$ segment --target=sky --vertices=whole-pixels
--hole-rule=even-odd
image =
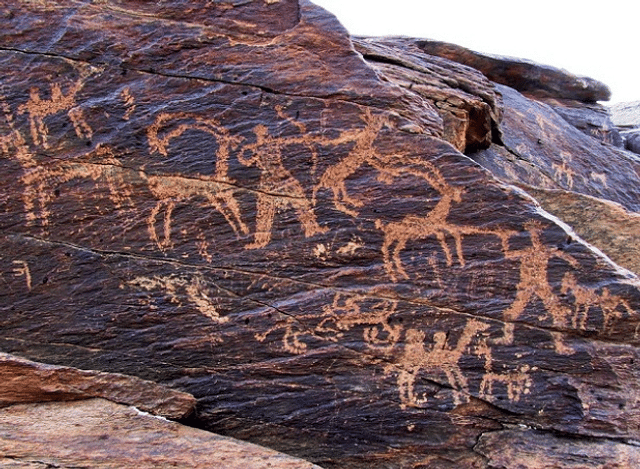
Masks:
[[[577,1],[571,0],[541,0],[521,2],[516,0],[436,0],[311,0],[317,4],[332,12],[353,35],[399,35],[433,39],[457,44],[479,52],[522,58],[564,69],[575,75],[583,75],[605,82],[613,92],[610,103],[640,100],[640,2],[636,0]]]

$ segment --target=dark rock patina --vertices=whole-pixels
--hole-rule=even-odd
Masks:
[[[398,42],[352,40],[332,16],[304,0],[209,2],[32,2],[24,0],[0,8],[7,31],[0,39],[0,68],[3,77],[0,125],[0,350],[45,363],[134,376],[192,394],[199,402],[190,424],[301,456],[326,468],[500,468],[504,447],[517,446],[555,461],[566,459],[566,445],[555,445],[559,433],[596,452],[636,454],[630,442],[640,440],[640,281],[578,238],[514,183],[563,188],[616,202],[631,212],[640,210],[638,160],[583,133],[544,106],[501,87],[504,105],[489,83],[468,68],[429,58]],[[534,433],[507,431],[515,426],[536,428]],[[584,467],[604,467],[588,457]],[[592,90],[583,100],[601,98]]]

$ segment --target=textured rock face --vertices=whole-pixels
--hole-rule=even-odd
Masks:
[[[134,3],[113,1],[86,4],[15,2],[0,9],[9,31],[0,39],[0,68],[4,77],[0,124],[0,350],[46,363],[133,376],[195,395],[199,405],[190,423],[303,457],[328,468],[503,468],[505,445],[523,449],[569,467],[566,444],[557,444],[558,433],[579,442],[590,453],[637,455],[631,442],[640,440],[640,320],[640,282],[569,232],[516,184],[565,190],[616,202],[630,213],[640,211],[637,158],[578,130],[548,107],[501,85],[494,87],[475,70],[426,54],[412,41],[351,39],[333,17],[305,1]],[[595,458],[587,458],[585,467],[606,467]],[[515,426],[533,427],[535,432],[510,431]]]
[[[431,40],[417,40],[417,45],[427,54],[445,58],[471,67],[480,71],[492,81],[511,87],[530,97],[537,98],[556,98],[591,103],[610,100],[611,93],[606,85],[588,77],[578,76],[573,75],[566,71],[520,59],[489,55],[475,52],[457,45]]]
[[[264,448],[177,424],[142,413],[136,409],[100,399],[82,401],[17,405],[0,410],[0,463],[1,467],[58,468],[70,468],[87,467],[105,469],[131,467],[146,469],[162,467],[231,469],[322,469],[317,466]]]
[[[159,386],[155,383],[129,376],[91,371],[84,371],[66,367],[47,365],[26,360],[0,352],[0,375],[3,379],[0,383],[0,407],[20,403],[33,403],[51,401],[62,401],[79,400],[98,397],[133,406],[145,411],[168,418],[179,419],[188,417],[195,409],[195,399],[191,395]]]
[[[612,119],[614,123],[622,132],[621,132],[625,148],[637,154],[640,154],[640,102],[625,103],[617,104],[611,107]]]

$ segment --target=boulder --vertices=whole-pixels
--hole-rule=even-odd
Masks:
[[[590,136],[604,143],[620,148],[624,147],[624,141],[618,129],[612,121],[610,115],[609,109],[605,106],[599,103],[584,103],[572,100],[563,100],[547,98],[540,100],[547,104],[559,115],[566,121],[585,134]]]
[[[434,40],[420,39],[416,43],[425,53],[445,58],[471,67],[481,72],[492,81],[515,89],[529,97],[536,98],[552,98],[572,100],[588,103],[594,103],[598,101],[608,101],[611,96],[611,92],[605,84],[588,77],[574,75],[564,70],[523,59],[479,53],[457,45]]]
[[[628,130],[638,128],[640,128],[640,101],[617,103],[610,106],[609,108],[611,115],[611,119],[616,126],[623,130]]]
[[[0,8],[7,31],[0,39],[0,68],[4,77],[0,122],[0,351],[52,365],[132,376],[193,395],[198,405],[188,424],[273,448],[328,468],[487,468],[511,442],[571,467],[564,446],[554,444],[558,435],[576,440],[595,453],[612,441],[629,453],[640,438],[640,281],[580,238],[514,183],[565,189],[616,202],[629,212],[640,211],[638,162],[631,153],[613,149],[580,132],[550,109],[500,85],[493,88],[469,68],[431,59],[398,42],[353,40],[332,15],[306,1],[159,2],[39,3],[24,0]],[[532,434],[504,432],[513,426],[536,428]],[[36,408],[24,421],[27,426],[42,412]],[[410,79],[430,89],[409,90]],[[585,468],[603,467],[590,458]]]
[[[500,142],[499,127],[502,116],[501,96],[496,92],[492,83],[478,71],[449,60],[425,54],[417,45],[415,40],[408,38],[386,37],[384,38],[353,38],[354,45],[368,63],[391,81],[433,103],[442,118],[444,129],[443,138],[462,152],[469,153],[488,148],[494,140]]]
[[[112,373],[80,370],[72,368],[43,364],[23,359],[4,353],[0,353],[0,375],[4,378],[0,382],[0,407],[21,403],[36,403],[50,401],[62,401],[79,400],[99,397],[124,404],[134,406],[144,411],[167,418],[179,419],[188,417],[195,409],[195,398],[189,394],[164,387],[152,382],[129,376]]]
[[[14,405],[0,410],[0,465],[4,468],[68,468],[89,467],[99,469],[112,469],[130,467],[153,469],[160,467],[223,469],[321,469],[316,465],[261,447],[185,426],[143,413],[135,408],[100,399],[91,399],[80,401]]]
[[[531,186],[546,189],[563,189],[618,203],[631,212],[640,212],[640,187],[633,183],[640,174],[640,159],[633,154],[585,135],[564,119],[548,105],[539,101],[529,99],[511,88],[501,85],[496,85],[502,96],[505,111],[501,126],[503,134],[503,144],[497,144],[486,150],[479,151],[469,156],[507,183],[524,183]]]
[[[636,130],[623,133],[625,142],[625,148],[632,152],[637,153],[635,154],[640,154],[640,130]]]

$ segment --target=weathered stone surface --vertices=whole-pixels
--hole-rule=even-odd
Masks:
[[[580,469],[586,467],[609,469],[626,469],[640,466],[640,447],[627,445],[613,440],[590,443],[572,438],[560,436],[556,436],[530,429],[517,428],[505,430],[481,436],[476,449],[489,459],[487,468],[496,469],[518,468],[523,469]]]
[[[637,154],[640,154],[640,101],[635,102],[621,103],[610,106],[611,119],[621,132],[623,143],[625,148]]]
[[[473,51],[460,46],[444,42],[424,39],[417,42],[420,48],[428,54],[445,58],[468,66],[480,71],[492,81],[511,87],[530,97],[539,98],[558,98],[591,103],[610,100],[611,92],[606,85],[589,77],[577,76],[563,70],[522,59],[484,54]]]
[[[502,93],[505,109],[502,123],[503,145],[493,145],[490,149],[477,152],[470,157],[506,182],[523,184],[546,189],[562,189],[616,202],[633,212],[640,212],[640,187],[635,183],[640,175],[640,159],[633,154],[613,146],[604,144],[584,134],[568,123],[547,105],[538,101],[530,100],[511,88],[497,84],[498,90]]]
[[[611,119],[615,125],[624,130],[640,128],[640,101],[633,101],[635,102],[618,103],[610,106]]]
[[[254,445],[188,427],[142,413],[136,409],[100,399],[92,399],[83,401],[16,405],[0,410],[0,466],[5,467],[34,468],[72,468],[85,467],[105,469],[110,468],[152,468],[167,467],[221,469],[321,469],[316,465]]]
[[[524,186],[522,187],[537,200],[545,210],[556,216],[569,225],[579,236],[605,253],[617,264],[640,275],[640,214],[630,212],[618,205],[609,201],[588,196],[574,192],[559,190],[547,190]]]
[[[634,130],[636,131],[631,131],[623,133],[624,139],[624,144],[626,149],[640,155],[640,130]]]
[[[50,401],[77,400],[99,397],[123,404],[131,405],[153,414],[175,419],[187,418],[195,409],[195,398],[187,393],[176,391],[139,378],[111,373],[104,373],[43,364],[23,359],[4,353],[0,353],[0,407],[20,403],[29,403]]]
[[[489,80],[476,70],[445,59],[425,54],[417,45],[418,40],[407,38],[353,38],[355,47],[374,68],[378,70],[391,81],[434,103],[443,120],[444,130],[443,138],[453,145],[461,152],[472,152],[489,147],[493,141],[499,140],[499,126],[502,116],[500,96],[495,92],[493,84]]]
[[[553,108],[553,110],[569,123],[585,134],[593,137],[605,143],[610,144],[616,147],[623,147],[624,143],[623,139],[618,129],[612,121],[610,115],[609,109],[603,105],[598,103],[584,103],[572,100],[562,100],[550,98],[542,99],[542,101]]]
[[[640,206],[636,160],[595,141],[540,104],[505,93],[504,145],[492,144],[494,175],[444,141],[445,128],[431,96],[403,88],[401,68],[386,67],[381,75],[356,52],[347,34],[331,16],[305,1],[177,3],[98,2],[80,5],[69,0],[43,5],[24,1],[1,8],[9,32],[0,39],[0,68],[4,77],[0,127],[0,350],[43,362],[135,376],[193,394],[199,402],[191,424],[275,448],[330,468],[488,467],[489,455],[476,451],[477,440],[510,425],[528,425],[547,435],[561,433],[589,444],[640,439],[640,282],[569,233],[524,192],[497,179],[512,172],[498,152],[516,151],[536,165],[523,167],[526,182],[538,178],[552,185],[568,184],[570,167],[575,190],[617,201],[631,211]],[[458,99],[461,87],[450,84],[438,91]],[[562,139],[577,146],[564,162]],[[400,58],[428,69],[411,51]],[[549,142],[549,150],[537,152],[538,139]]]

